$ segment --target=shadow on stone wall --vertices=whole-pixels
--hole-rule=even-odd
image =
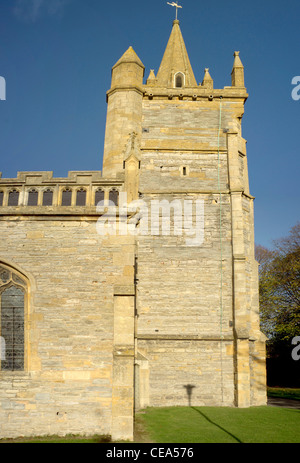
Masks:
[[[193,389],[197,386],[189,384],[183,386],[186,390],[188,401],[188,406],[191,407],[192,405],[192,397]]]

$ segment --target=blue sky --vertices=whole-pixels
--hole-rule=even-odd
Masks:
[[[18,171],[53,171],[55,177],[65,177],[70,170],[101,170],[106,116],[106,91],[110,88],[111,68],[131,44],[146,67],[146,79],[152,67],[157,72],[171,30],[175,12],[164,0],[134,0],[106,2],[95,0],[0,0],[0,76],[5,77],[7,88],[6,101],[0,101],[0,169],[5,177],[16,177]],[[183,9],[179,11],[180,24],[197,81],[202,82],[205,67],[209,67],[216,89],[230,85],[234,51],[238,50],[245,67],[245,78],[249,96],[243,121],[243,135],[247,140],[250,186],[250,191],[255,197],[255,223],[256,243],[271,247],[273,240],[285,235],[299,220],[299,163],[300,102],[292,99],[292,77],[300,75],[299,42],[300,0],[273,1],[215,0],[210,2],[182,0]]]

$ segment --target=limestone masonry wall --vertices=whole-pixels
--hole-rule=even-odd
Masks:
[[[129,258],[126,269],[120,256],[126,257],[127,252],[126,240],[110,243],[108,239],[99,236],[96,231],[96,221],[87,217],[62,219],[48,218],[24,218],[8,220],[0,219],[0,259],[25,272],[29,279],[30,291],[26,321],[26,371],[22,372],[0,372],[1,407],[0,436],[15,437],[22,435],[78,433],[89,434],[111,434],[113,353],[114,335],[114,285],[125,285],[132,282]]]

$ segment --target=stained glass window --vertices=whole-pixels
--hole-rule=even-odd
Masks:
[[[0,266],[0,327],[1,349],[1,354],[0,363],[2,371],[24,371],[24,354],[25,346],[24,325],[25,303],[26,284],[24,280],[13,272],[6,268]]]

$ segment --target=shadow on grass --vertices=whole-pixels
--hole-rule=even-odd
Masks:
[[[192,406],[190,407],[204,418],[210,423],[218,428],[229,436],[233,438],[237,443],[243,443],[239,438],[234,435],[218,424],[213,421],[207,416],[199,409],[196,408]]]

